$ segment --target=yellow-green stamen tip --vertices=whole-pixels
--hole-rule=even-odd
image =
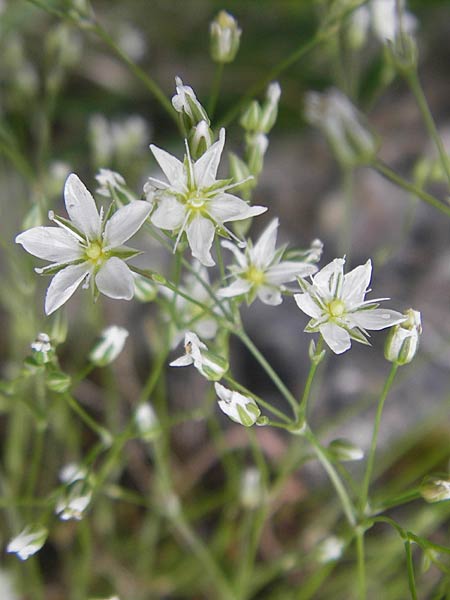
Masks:
[[[334,317],[341,317],[345,312],[345,305],[343,301],[339,299],[335,299],[330,302],[328,306],[328,310],[331,316]]]
[[[86,251],[86,256],[91,260],[95,262],[100,258],[103,253],[102,247],[100,243],[98,242],[94,242],[89,245],[89,246]]]
[[[263,284],[265,280],[265,275],[263,271],[257,267],[253,265],[251,266],[250,266],[245,275],[246,279],[256,286]]]

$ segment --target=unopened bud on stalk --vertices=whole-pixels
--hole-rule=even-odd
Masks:
[[[427,502],[432,503],[443,501],[450,500],[450,476],[445,476],[441,477],[437,476],[430,476],[424,479],[419,489],[421,495]]]
[[[338,560],[342,555],[345,545],[343,540],[335,536],[330,536],[322,541],[316,548],[316,557],[318,561],[323,564],[329,563]]]
[[[25,560],[40,550],[45,543],[48,535],[48,530],[40,525],[36,524],[32,524],[27,526],[15,537],[10,541],[6,549],[7,553],[15,553],[21,560]]]
[[[134,417],[136,426],[140,436],[144,441],[148,442],[152,441],[158,437],[160,433],[159,421],[155,412],[151,404],[147,402],[143,402],[136,409]]]
[[[422,332],[421,319],[421,313],[410,308],[405,313],[406,320],[391,329],[387,338],[385,346],[385,359],[400,366],[410,363],[416,354],[419,343],[419,338]]]
[[[214,141],[214,135],[206,120],[202,120],[195,126],[191,128],[188,137],[189,148],[193,159],[196,160],[201,157]]]
[[[102,332],[99,340],[89,354],[89,360],[97,366],[105,366],[113,362],[119,355],[123,349],[126,340],[129,334],[127,330],[124,328],[116,326],[111,326],[102,331]]]
[[[249,510],[253,510],[262,504],[264,494],[263,487],[259,470],[254,467],[250,467],[245,469],[241,477],[240,498],[243,507]]]
[[[264,133],[268,133],[272,128],[275,123],[278,113],[278,106],[281,93],[281,88],[278,82],[273,82],[268,87],[266,94],[266,100],[262,108],[261,120],[259,126],[259,130]]]
[[[237,423],[249,427],[255,424],[260,416],[260,411],[256,403],[253,398],[244,395],[236,391],[231,390],[216,382],[215,387],[216,393],[219,398],[219,407],[228,417]]]
[[[240,120],[240,124],[246,132],[253,132],[258,131],[260,126],[262,109],[258,102],[255,100],[253,100],[248,107],[244,112]]]
[[[418,52],[416,40],[412,34],[400,30],[393,41],[389,40],[388,39],[386,47],[390,61],[397,70],[401,72],[413,71],[417,66],[418,60]]]
[[[45,364],[51,361],[54,355],[54,349],[51,342],[50,337],[45,333],[39,333],[34,341],[31,345],[34,360],[40,365]]]
[[[175,110],[179,113],[182,124],[186,132],[188,132],[199,123],[204,120],[210,126],[210,120],[205,109],[198,100],[194,91],[190,86],[184,85],[180,77],[175,77],[176,87],[176,93],[172,98],[172,104]]]
[[[251,174],[255,176],[259,175],[261,172],[263,167],[264,157],[268,147],[268,137],[263,133],[258,133],[254,134],[246,134],[246,155],[248,167]]]
[[[364,456],[363,450],[346,439],[336,439],[329,443],[328,449],[333,456],[339,461],[345,462],[350,461],[356,461],[361,460]]]
[[[240,43],[240,38],[242,31],[238,26],[237,20],[223,9],[210,24],[210,48],[212,60],[221,64],[229,63],[233,61],[238,51]]]

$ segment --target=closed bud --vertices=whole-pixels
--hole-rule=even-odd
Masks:
[[[212,60],[218,63],[229,63],[233,61],[238,51],[240,42],[241,30],[238,26],[236,19],[226,11],[222,10],[210,24],[210,48]]]
[[[241,478],[240,491],[240,499],[243,507],[249,510],[253,510],[260,506],[264,499],[264,491],[260,473],[258,469],[254,467],[245,468]]]
[[[246,134],[246,155],[248,167],[251,174],[256,177],[261,173],[263,166],[265,153],[268,147],[268,138],[264,133]]]
[[[25,560],[40,550],[45,543],[48,535],[48,530],[40,525],[35,524],[25,527],[22,532],[12,539],[9,543],[6,550],[9,553],[15,553],[21,560]]]
[[[421,484],[419,490],[421,495],[427,502],[432,503],[450,500],[450,476],[445,476],[441,477],[437,476],[429,476],[424,479]]]
[[[336,439],[329,443],[328,450],[336,460],[344,462],[351,461],[356,461],[361,460],[364,456],[363,450],[346,439]]]
[[[81,520],[92,499],[92,491],[89,484],[86,480],[79,479],[69,484],[59,499],[55,508],[55,512],[62,521],[71,520]]]
[[[401,72],[405,72],[413,70],[417,67],[418,57],[418,53],[417,44],[413,35],[403,31],[398,33],[393,41],[389,40],[388,39],[386,47],[390,61],[397,70]]]
[[[322,350],[318,353],[317,348],[314,340],[312,339],[310,342],[309,348],[308,350],[309,356],[311,363],[318,365],[323,359],[325,357],[326,351]]]
[[[247,427],[254,425],[260,416],[260,410],[253,398],[243,395],[236,391],[231,390],[216,382],[215,387],[216,392],[219,399],[218,403],[221,410],[233,421]]]
[[[421,319],[421,313],[410,308],[404,313],[406,318],[405,321],[393,327],[390,331],[387,338],[385,346],[385,358],[389,361],[398,365],[405,365],[412,361],[417,352],[419,342],[419,338],[422,332]]]
[[[196,160],[201,157],[214,141],[214,135],[208,123],[204,120],[201,120],[196,126],[192,127],[188,135],[189,148],[193,159]]]
[[[36,362],[36,363],[41,365],[49,362],[53,359],[54,355],[54,349],[51,342],[50,337],[45,333],[39,333],[36,338],[34,342],[30,345],[33,353],[33,358]]]
[[[147,402],[142,403],[136,408],[134,416],[136,427],[140,436],[144,441],[149,442],[154,440],[160,435],[160,425],[156,414],[151,404]]]
[[[206,121],[207,124],[210,125],[210,120],[205,109],[198,100],[194,91],[190,86],[184,85],[182,80],[178,77],[175,78],[176,86],[176,93],[172,98],[172,104],[175,110],[179,113],[181,121],[186,132],[189,132],[192,128],[202,121]]]
[[[316,558],[320,563],[325,564],[336,561],[342,556],[343,551],[345,547],[345,543],[342,539],[335,536],[330,536],[319,543],[316,549]]]
[[[248,132],[252,132],[259,131],[259,126],[260,126],[262,110],[260,104],[255,100],[250,103],[250,104],[243,114],[240,120],[240,125]]]
[[[113,362],[119,355],[123,349],[126,340],[129,334],[127,330],[124,328],[116,326],[111,326],[102,331],[100,338],[91,351],[89,355],[89,360],[97,366],[105,366]]]
[[[278,82],[273,82],[268,87],[266,95],[266,100],[262,108],[262,112],[258,130],[263,133],[268,133],[272,128],[275,123],[278,113],[278,105],[281,94],[281,89]]]

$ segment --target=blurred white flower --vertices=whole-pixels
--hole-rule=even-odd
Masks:
[[[67,178],[64,189],[65,203],[70,220],[55,216],[51,211],[48,217],[57,224],[60,228],[38,226],[19,234],[15,241],[23,246],[25,250],[37,257],[53,263],[47,267],[35,270],[40,274],[55,274],[47,291],[45,303],[45,311],[48,316],[59,308],[70,298],[81,283],[85,289],[92,282],[95,290],[111,298],[131,300],[134,292],[134,280],[130,270],[124,261],[136,255],[138,252],[122,244],[136,233],[150,213],[151,207],[146,201],[135,201],[117,210],[108,220],[104,220],[103,213],[98,211],[94,199],[77,175],[72,174]]]
[[[324,564],[338,560],[342,555],[345,545],[344,541],[342,539],[335,536],[330,536],[321,542],[320,542],[316,549],[316,555],[317,559],[320,563]]]
[[[245,201],[227,192],[243,182],[230,184],[228,180],[215,180],[225,141],[225,130],[221,129],[218,139],[197,161],[193,162],[186,145],[187,154],[183,163],[165,151],[153,145],[149,146],[169,182],[151,178],[147,181],[152,187],[156,207],[151,217],[152,223],[162,229],[171,230],[178,233],[174,252],[183,233],[186,232],[188,242],[193,256],[207,267],[215,265],[210,252],[216,229],[225,230],[231,237],[235,238],[234,234],[225,227],[224,222],[241,220],[261,214],[268,209],[261,206],[249,206]]]
[[[372,20],[372,26],[375,33],[381,42],[394,41],[399,33],[413,34],[417,27],[417,21],[416,17],[406,10],[404,0],[371,0],[370,5]]]
[[[26,560],[42,548],[48,536],[48,531],[46,528],[39,525],[30,525],[25,527],[22,531],[9,542],[6,549],[8,553],[15,553],[22,560]]]
[[[160,431],[158,418],[152,406],[149,402],[143,402],[135,409],[134,418],[136,426],[141,438],[146,441],[151,441],[158,437]]]
[[[137,61],[141,60],[146,55],[147,46],[145,37],[141,30],[126,22],[121,22],[118,34],[118,44],[120,47],[132,60]]]
[[[13,575],[5,569],[1,568],[0,571],[0,596],[1,600],[20,600],[18,593],[16,590],[14,583]]]
[[[312,284],[299,278],[298,282],[304,293],[295,294],[294,298],[299,308],[312,318],[304,330],[308,332],[320,332],[325,341],[334,353],[340,354],[351,348],[351,339],[367,345],[367,330],[381,330],[405,321],[405,316],[396,311],[378,308],[380,302],[388,298],[384,298],[365,301],[365,295],[370,291],[368,287],[371,279],[372,265],[370,260],[344,275],[345,258],[336,258],[312,278]]]
[[[47,333],[42,332],[37,335],[35,341],[31,344],[31,348],[37,361],[44,364],[50,361],[54,353],[54,349],[51,342],[50,338]]]
[[[97,366],[105,366],[113,362],[119,355],[122,351],[129,333],[127,329],[114,325],[112,325],[102,331],[99,339],[89,354],[89,360]]]
[[[62,467],[59,473],[59,477],[62,482],[66,484],[70,484],[76,481],[85,479],[87,475],[87,471],[85,467],[76,463],[69,463]]]
[[[222,9],[210,25],[210,49],[212,58],[215,62],[222,63],[229,63],[233,61],[238,51],[240,42],[240,38],[242,31],[238,26],[236,19],[230,14]]]
[[[195,333],[191,332],[186,332],[184,342],[185,354],[170,363],[171,367],[179,367],[193,365],[206,379],[216,381],[222,378],[228,369],[228,362],[223,358],[208,350],[207,346],[201,341]]]
[[[279,222],[275,217],[263,232],[254,246],[249,240],[243,253],[233,244],[226,241],[222,242],[223,246],[233,252],[237,263],[229,268],[236,280],[228,286],[219,290],[218,295],[222,297],[232,297],[247,294],[248,301],[252,302],[256,296],[265,304],[276,305],[282,303],[282,292],[285,288],[283,284],[288,282],[295,281],[296,277],[305,277],[313,274],[317,271],[317,267],[306,260],[282,260],[286,247],[276,248],[276,241]],[[313,259],[317,260],[316,254]]]
[[[81,520],[92,498],[92,492],[89,485],[86,480],[79,479],[68,485],[67,489],[62,494],[55,507],[55,512],[61,520]]]
[[[101,167],[95,178],[100,186],[96,189],[96,193],[106,198],[114,199],[114,191],[125,196],[130,203],[136,199],[127,187],[125,179],[120,173]]]
[[[244,395],[236,391],[231,390],[216,382],[215,385],[215,389],[219,399],[218,403],[220,408],[231,420],[244,426],[249,427],[255,424],[261,413],[259,408],[253,398]]]

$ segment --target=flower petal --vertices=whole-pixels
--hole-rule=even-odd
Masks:
[[[216,176],[219,164],[225,141],[225,130],[223,127],[219,133],[219,140],[210,146],[210,148],[194,163],[194,175],[196,187],[202,189],[209,187],[214,184],[216,180]]]
[[[252,286],[250,282],[243,279],[238,279],[226,287],[218,290],[218,296],[220,297],[227,298],[237,296],[248,292]]]
[[[189,224],[186,231],[188,240],[193,256],[199,260],[204,265],[208,267],[215,264],[210,253],[215,231],[215,226],[210,220],[197,215]]]
[[[339,288],[342,284],[344,276],[343,271],[344,269],[345,259],[341,258],[337,258],[323,268],[314,276],[313,281],[314,285],[317,286],[320,295],[326,299],[336,297],[337,288]]]
[[[232,252],[239,266],[244,269],[248,267],[247,259],[244,253],[240,251],[236,245],[228,240],[225,240],[221,242],[222,247],[226,248]]]
[[[279,224],[278,218],[274,218],[269,224],[263,232],[254,246],[250,251],[250,254],[252,262],[259,267],[267,267],[274,259],[277,235],[277,231]]]
[[[66,180],[64,190],[65,205],[70,218],[76,227],[82,232],[91,240],[98,239],[101,229],[101,220],[93,197],[76,174],[71,173]]]
[[[103,264],[95,277],[95,283],[99,291],[110,298],[119,299],[131,300],[134,294],[134,280],[131,272],[125,262],[116,257],[112,257]]]
[[[176,367],[188,366],[194,363],[192,356],[189,354],[185,354],[180,357],[169,363],[169,366]]]
[[[344,281],[342,294],[342,298],[346,303],[346,304],[349,309],[362,303],[370,283],[372,271],[372,266],[370,258],[366,263],[355,268],[344,276]]]
[[[150,149],[172,187],[178,191],[184,190],[186,183],[186,175],[183,163],[174,156],[152,144],[150,145]]]
[[[122,207],[114,213],[112,217],[107,221],[104,232],[104,237],[105,249],[113,248],[121,245],[136,233],[148,216],[152,208],[150,203],[143,201],[134,201],[129,204]]]
[[[299,308],[305,313],[309,316],[315,319],[319,319],[322,315],[322,312],[319,306],[314,301],[308,293],[300,293],[298,294],[294,294],[294,299]]]
[[[273,285],[279,285],[287,282],[294,281],[298,277],[305,277],[313,274],[317,271],[317,267],[314,265],[298,261],[285,261],[269,268],[266,272],[266,280]]]
[[[83,281],[90,271],[89,263],[85,262],[78,265],[69,265],[55,275],[52,280],[47,290],[45,301],[45,313],[49,315],[62,306],[73,294],[82,281]]]
[[[351,340],[348,332],[334,323],[327,322],[320,326],[319,330],[328,346],[329,346],[334,353],[340,354],[351,348]]]
[[[56,227],[44,227],[40,226],[27,230],[15,237],[15,241],[23,246],[26,251],[39,258],[50,261],[55,261],[59,263],[69,262],[78,259],[83,255],[82,250],[76,239],[63,229]]]
[[[268,208],[260,206],[249,206],[246,202],[231,194],[221,193],[212,199],[208,204],[208,212],[214,220],[220,224],[227,221],[231,221],[240,220],[259,215],[265,212]]]
[[[172,196],[165,196],[159,201],[156,209],[151,216],[151,222],[156,226],[162,229],[172,230],[182,226],[185,216],[185,209],[181,203]]]
[[[360,311],[348,314],[347,319],[351,327],[356,326],[364,329],[377,330],[381,330],[392,326],[404,321],[406,316],[394,310],[378,308],[375,309]]]

